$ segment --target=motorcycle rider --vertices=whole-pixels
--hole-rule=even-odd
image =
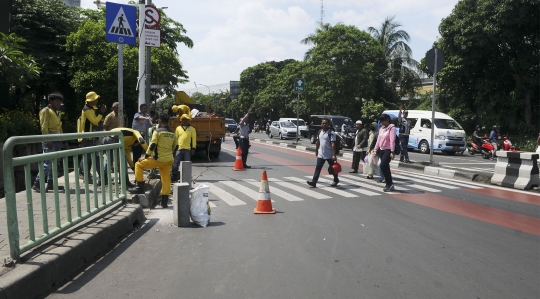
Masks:
[[[477,145],[479,151],[480,149],[481,151],[481,146],[483,142],[483,133],[482,133],[480,125],[475,126],[475,130],[472,137],[474,143]]]
[[[492,144],[493,148],[491,160],[494,160],[496,156],[495,157],[495,153],[498,149],[498,133],[500,128],[498,125],[494,125],[491,132],[490,133],[489,138],[489,142]]]

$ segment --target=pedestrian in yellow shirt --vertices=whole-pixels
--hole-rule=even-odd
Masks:
[[[63,132],[59,109],[64,99],[63,95],[59,92],[53,92],[48,97],[48,105],[39,112],[40,127],[42,135],[57,134],[62,134]],[[48,160],[44,162],[44,173],[47,183],[46,190],[53,190],[52,171],[52,160]],[[43,153],[47,153],[60,151],[62,147],[62,141],[54,141],[52,142],[43,142],[42,145]],[[40,179],[39,172],[32,187],[35,192],[40,192]],[[64,186],[57,186],[58,190],[64,190]],[[68,149],[67,143],[64,143],[65,149]]]
[[[78,132],[81,133],[95,131],[95,127],[98,126],[107,110],[106,105],[102,105],[99,111],[97,107],[99,95],[92,91],[86,94],[85,105],[81,112],[81,117],[78,126]],[[86,171],[89,179],[89,184],[93,184],[93,178],[91,177],[89,172],[92,166],[91,157],[91,153],[87,153],[87,165],[84,165],[84,160],[81,158],[79,170],[79,178],[84,180],[84,174]],[[95,138],[80,138],[79,141],[82,147],[86,147],[95,146]],[[100,166],[98,162],[96,168],[98,174],[100,171]],[[98,181],[98,186],[100,185],[100,181]],[[98,158],[96,154],[96,162]]]
[[[161,206],[166,209],[167,207],[170,190],[171,179],[170,174],[174,159],[173,154],[177,146],[177,139],[175,134],[168,125],[169,118],[168,114],[160,114],[158,121],[159,128],[154,132],[147,151],[145,157],[141,157],[135,165],[135,176],[137,184],[136,188],[130,189],[130,193],[144,194],[144,169],[158,168],[160,173],[162,186],[161,193]]]
[[[177,139],[178,146],[178,150],[175,155],[171,173],[173,181],[179,181],[179,167],[181,161],[191,161],[191,156],[195,154],[196,144],[196,131],[194,127],[189,124],[190,118],[189,114],[184,114],[180,117],[182,124],[176,128],[175,134]]]

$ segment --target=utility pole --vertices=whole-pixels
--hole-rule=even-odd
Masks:
[[[145,75],[145,40],[144,36],[145,22],[145,0],[139,0],[139,33],[138,31],[139,37],[139,65],[138,80],[137,84],[139,93],[138,98],[138,102],[139,106],[146,103],[146,82],[144,77]]]
[[[146,103],[150,108],[151,96],[151,47],[146,47],[146,93],[145,95]],[[150,5],[152,4],[152,0],[147,0],[147,4]]]

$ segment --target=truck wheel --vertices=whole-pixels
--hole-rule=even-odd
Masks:
[[[315,136],[313,134],[312,136],[311,134],[310,139],[311,144],[315,144],[316,140]]]
[[[429,152],[429,145],[427,141],[423,140],[424,141],[421,141],[419,145],[419,149],[422,154],[428,154]]]

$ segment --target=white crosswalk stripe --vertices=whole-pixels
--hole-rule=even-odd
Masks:
[[[372,185],[369,183],[364,183],[360,181],[360,177],[355,177],[349,178],[349,176],[340,176],[340,181],[346,182],[355,185],[359,186],[363,188],[374,190],[379,192],[381,193],[377,195],[386,194],[400,194],[400,192],[383,192],[383,188],[386,186],[384,184]],[[396,188],[396,191],[402,190],[404,189]]]
[[[456,186],[460,188],[482,189],[485,188],[485,187],[474,184],[470,184],[466,182],[445,178],[439,178],[423,174],[417,173],[412,174],[416,179],[420,179],[427,183],[428,181],[431,185],[431,182],[442,183],[443,185],[447,185]],[[449,187],[444,187],[447,188]]]
[[[302,201],[305,200],[301,198],[293,195],[287,192],[277,188],[274,188],[272,185],[270,188],[270,192],[272,196],[275,195],[289,201]],[[255,186],[260,186],[260,182],[253,182],[249,181],[247,182]],[[272,182],[276,182],[278,181],[274,181]]]
[[[337,187],[328,186],[333,182],[333,175],[322,175],[319,179],[317,188],[308,187],[305,179],[310,180],[312,176],[269,178],[269,183],[272,202],[280,201],[301,202],[307,199],[320,199],[361,198],[365,196],[378,196],[386,194],[397,194],[425,192],[436,193],[445,190],[454,190],[462,188],[485,188],[478,184],[472,184],[450,179],[432,177],[422,174],[402,172],[395,172],[393,176],[396,191],[392,192],[383,192],[384,184],[377,183],[377,180],[366,180],[364,176],[344,175],[339,176],[340,181]],[[212,195],[209,204],[212,208],[220,207],[219,200],[221,200],[229,206],[236,206],[245,205],[252,200],[258,201],[259,195],[260,181],[253,179],[244,179],[242,180],[229,180],[206,182],[199,182],[206,184],[210,187],[209,191]]]
[[[245,202],[241,200],[229,193],[213,184],[206,182],[204,184],[209,186],[209,192],[211,193],[231,206],[243,205],[247,204]]]

